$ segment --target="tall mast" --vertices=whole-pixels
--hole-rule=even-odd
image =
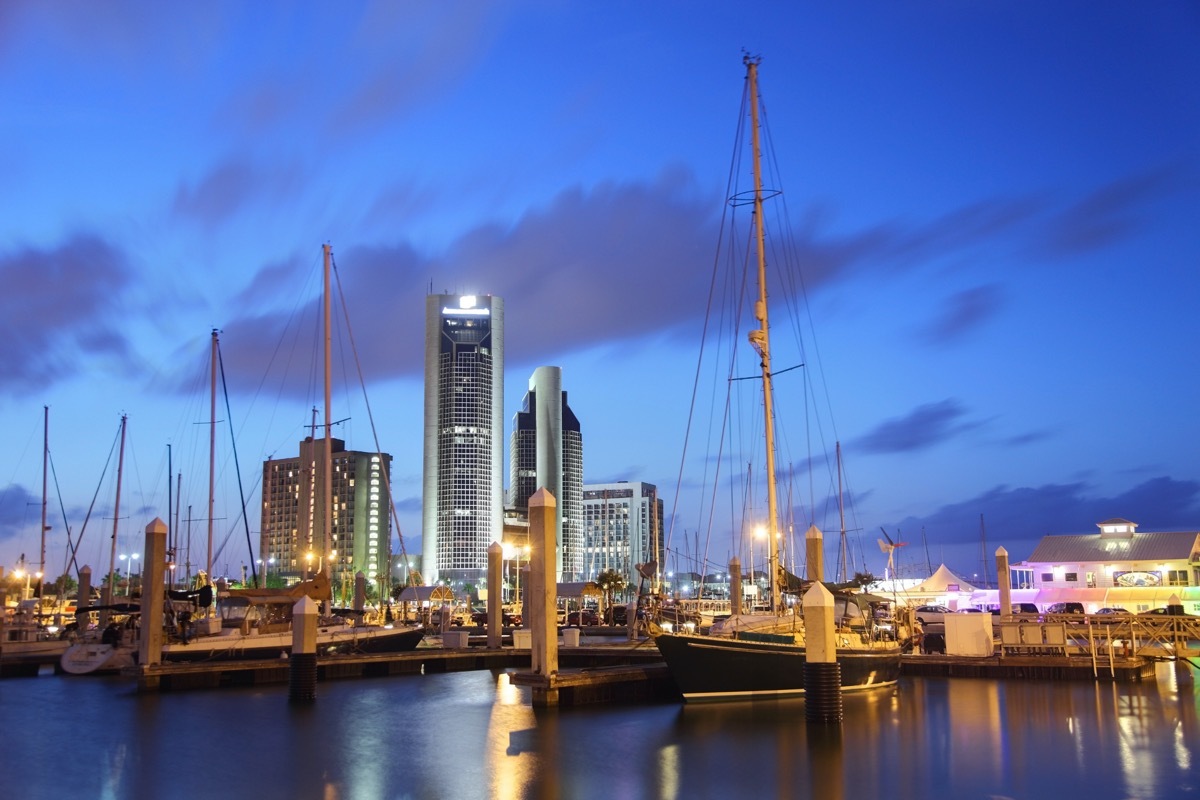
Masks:
[[[842,567],[840,581],[845,582],[848,578],[849,569],[847,548],[842,481],[842,474],[840,440],[836,444],[836,456],[838,479],[838,502],[840,526],[841,563]]]
[[[986,535],[984,521],[984,516],[981,512],[980,518],[981,555],[982,567],[982,575],[984,582],[984,588],[988,589],[988,578],[989,574],[988,561],[988,554],[986,540]]]
[[[323,247],[324,282],[323,301],[324,335],[324,394],[325,406],[324,471],[324,546],[323,553],[326,575],[332,574],[332,566],[329,562],[332,558],[331,552],[333,501],[332,487],[331,390],[332,376],[331,357],[330,270],[331,248],[327,242]]]
[[[213,536],[215,501],[215,444],[217,368],[218,358],[218,331],[214,328],[211,333],[211,389],[210,412],[210,449],[209,482],[207,525],[207,542],[206,575],[212,581]]]
[[[780,590],[778,548],[779,529],[775,472],[775,450],[773,420],[773,404],[767,304],[765,244],[758,105],[757,70],[759,59],[744,56],[749,87],[754,178],[754,211],[758,268],[758,297],[755,307],[755,316],[759,323],[759,328],[749,333],[749,340],[760,356],[764,401],[767,493],[768,509],[768,565],[771,573],[770,588],[770,606],[773,611],[780,607]]]
[[[36,595],[42,597],[42,589],[45,579],[46,553],[47,509],[48,463],[48,406],[44,406],[43,480],[42,484],[41,521],[41,545],[39,565],[39,579]]]
[[[115,563],[118,538],[119,507],[120,501],[126,431],[127,415],[121,415],[121,433],[114,505],[113,528],[110,555],[109,584],[107,603],[111,603],[114,595],[115,581]]]

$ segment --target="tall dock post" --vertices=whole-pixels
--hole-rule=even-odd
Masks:
[[[89,565],[83,565],[79,571],[79,585],[77,595],[76,611],[77,615],[87,607],[91,605],[92,571]],[[77,633],[82,634],[86,625],[87,616],[83,616],[84,622]]]
[[[1000,621],[1010,620],[1012,616],[1011,589],[1011,579],[1009,569],[1009,560],[1007,550],[1001,546],[995,552],[999,596],[1000,612]]]
[[[364,611],[366,604],[366,578],[365,574],[360,570],[355,573],[353,604],[353,608],[356,625],[363,625],[363,620]]]
[[[728,565],[729,570],[730,604],[731,613],[736,616],[742,614],[742,601],[741,570],[740,559],[735,555],[730,561]]]
[[[842,723],[843,709],[840,665],[836,659],[835,621],[833,611],[834,597],[821,583],[815,583],[804,595],[802,600],[806,643],[805,683],[806,719],[808,723]]]
[[[807,580],[820,582],[824,580],[824,572],[823,567],[824,563],[823,534],[821,530],[812,524],[806,532],[805,539],[807,566]]]
[[[289,702],[314,702],[317,677],[316,648],[318,608],[314,600],[305,594],[293,607],[293,637],[290,661],[289,690]]]
[[[161,663],[163,640],[164,610],[164,570],[166,555],[167,525],[157,516],[145,529],[143,570],[142,574],[141,619],[139,642],[139,664],[142,668]]]
[[[488,573],[487,610],[487,648],[492,649],[497,649],[501,647],[502,635],[502,586],[503,548],[498,542],[494,542],[488,547],[487,554]]]
[[[533,615],[531,660],[534,674],[550,678],[558,672],[557,597],[556,567],[557,557],[556,521],[557,501],[549,491],[542,486],[529,499],[530,581],[529,602]],[[558,705],[558,689],[534,687],[534,705],[553,706]]]

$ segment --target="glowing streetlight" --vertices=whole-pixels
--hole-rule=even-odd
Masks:
[[[22,566],[18,567],[14,572],[14,575],[18,580],[24,577],[25,581],[25,585],[23,590],[22,599],[26,600],[30,598],[30,576],[28,572],[24,567],[24,563],[22,560]]]

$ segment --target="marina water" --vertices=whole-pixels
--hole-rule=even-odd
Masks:
[[[805,724],[803,700],[709,705],[657,704],[533,710],[527,690],[510,685],[507,674],[484,671],[322,682],[312,704],[288,704],[286,686],[138,695],[129,681],[50,676],[0,681],[0,773],[4,797],[20,800],[79,798],[284,798],[334,800],[389,798],[824,798],[831,800],[870,798],[1200,798],[1200,705],[1191,673],[1161,664],[1158,681],[1136,684],[965,679],[904,679],[896,689],[845,697],[845,723],[830,728]]]

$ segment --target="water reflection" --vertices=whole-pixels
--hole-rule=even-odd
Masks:
[[[218,793],[222,798],[275,797],[321,800],[392,798],[658,798],[672,800],[703,797],[942,798],[1200,797],[1197,771],[1200,737],[1194,676],[1165,667],[1158,681],[1135,685],[1081,682],[906,679],[898,688],[846,697],[842,726],[808,726],[802,701],[686,706],[670,704],[549,710],[531,708],[528,690],[513,686],[504,673],[473,672],[322,683],[312,705],[290,705],[286,686],[138,696],[125,683],[45,677],[0,683],[0,699],[8,724],[0,727],[6,794],[25,799],[72,797],[128,798]]]

